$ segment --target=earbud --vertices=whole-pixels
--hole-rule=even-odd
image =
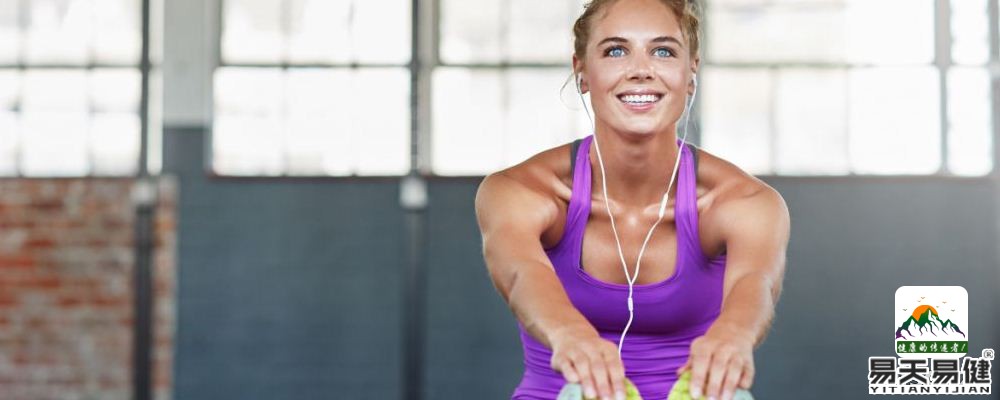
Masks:
[[[582,80],[583,80],[582,76],[578,76],[576,82],[576,86],[578,93],[578,94],[582,95]]]

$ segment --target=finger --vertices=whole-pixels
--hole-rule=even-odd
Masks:
[[[584,356],[580,356],[573,359],[573,366],[577,372],[582,386],[583,385],[585,397],[590,398],[596,397],[595,383],[589,361]]]
[[[747,390],[751,388],[754,379],[755,373],[755,368],[752,361],[744,368],[744,372],[741,379],[739,384],[740,388]]]
[[[711,359],[709,355],[704,355],[699,352],[692,351],[690,364],[691,374],[690,386],[689,388],[691,397],[697,398],[701,398],[706,383],[707,373]]]
[[[721,385],[727,374],[730,360],[726,355],[717,353],[713,356],[708,373],[708,384],[705,391],[705,395],[709,398],[714,399],[719,399],[721,392]]]
[[[625,378],[625,370],[622,362],[616,351],[606,353],[606,360],[611,378],[612,392],[615,399],[623,398],[626,393]]]
[[[594,355],[591,361],[591,369],[597,391],[602,398],[608,398],[612,395],[611,390],[611,384],[608,369],[601,353],[599,353]]]
[[[580,381],[579,375],[576,371],[572,364],[569,360],[564,360],[560,365],[559,370],[563,375],[566,381],[570,383],[579,383]]]
[[[743,375],[745,369],[742,364],[736,357],[730,360],[726,377],[722,385],[722,400],[728,400],[732,399],[735,390]]]
[[[677,369],[676,374],[678,376],[679,376],[690,367],[690,359],[689,357],[681,367]]]

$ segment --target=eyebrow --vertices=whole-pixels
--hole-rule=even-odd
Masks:
[[[677,39],[671,36],[660,36],[650,40],[650,42],[656,43],[665,42],[672,42],[676,44],[681,47],[684,45]],[[599,42],[597,45],[599,46],[605,43],[610,42],[622,43],[626,43],[629,41],[627,39],[620,37],[607,37]]]

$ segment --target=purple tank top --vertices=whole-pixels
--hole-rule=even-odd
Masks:
[[[688,145],[682,148],[677,181],[677,198],[675,202],[676,227],[678,247],[675,271],[672,276],[660,282],[633,286],[634,318],[622,348],[622,357],[627,377],[633,381],[645,399],[665,399],[677,378],[675,371],[687,361],[692,340],[704,334],[721,312],[725,254],[710,259],[703,252],[699,241],[695,165],[692,147]],[[598,331],[601,336],[616,346],[629,316],[627,307],[628,285],[601,281],[584,271],[581,262],[583,234],[591,211],[591,169],[589,151],[593,135],[581,139],[575,156],[571,199],[568,206],[563,238],[554,246],[545,250],[563,287],[572,303]],[[528,334],[523,325],[518,323],[523,348],[525,371],[511,399],[555,399],[566,380],[550,367],[552,352]]]

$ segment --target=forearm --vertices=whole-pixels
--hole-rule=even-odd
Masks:
[[[722,308],[720,315],[709,330],[726,330],[744,337],[751,341],[755,348],[764,341],[772,321],[779,291],[777,283],[760,275],[750,274],[737,281],[733,286]]]
[[[552,350],[552,340],[554,336],[567,330],[576,330],[597,336],[597,332],[589,322],[572,304],[555,274],[546,265],[523,267],[509,290],[509,305],[518,320],[529,334],[548,348]]]

